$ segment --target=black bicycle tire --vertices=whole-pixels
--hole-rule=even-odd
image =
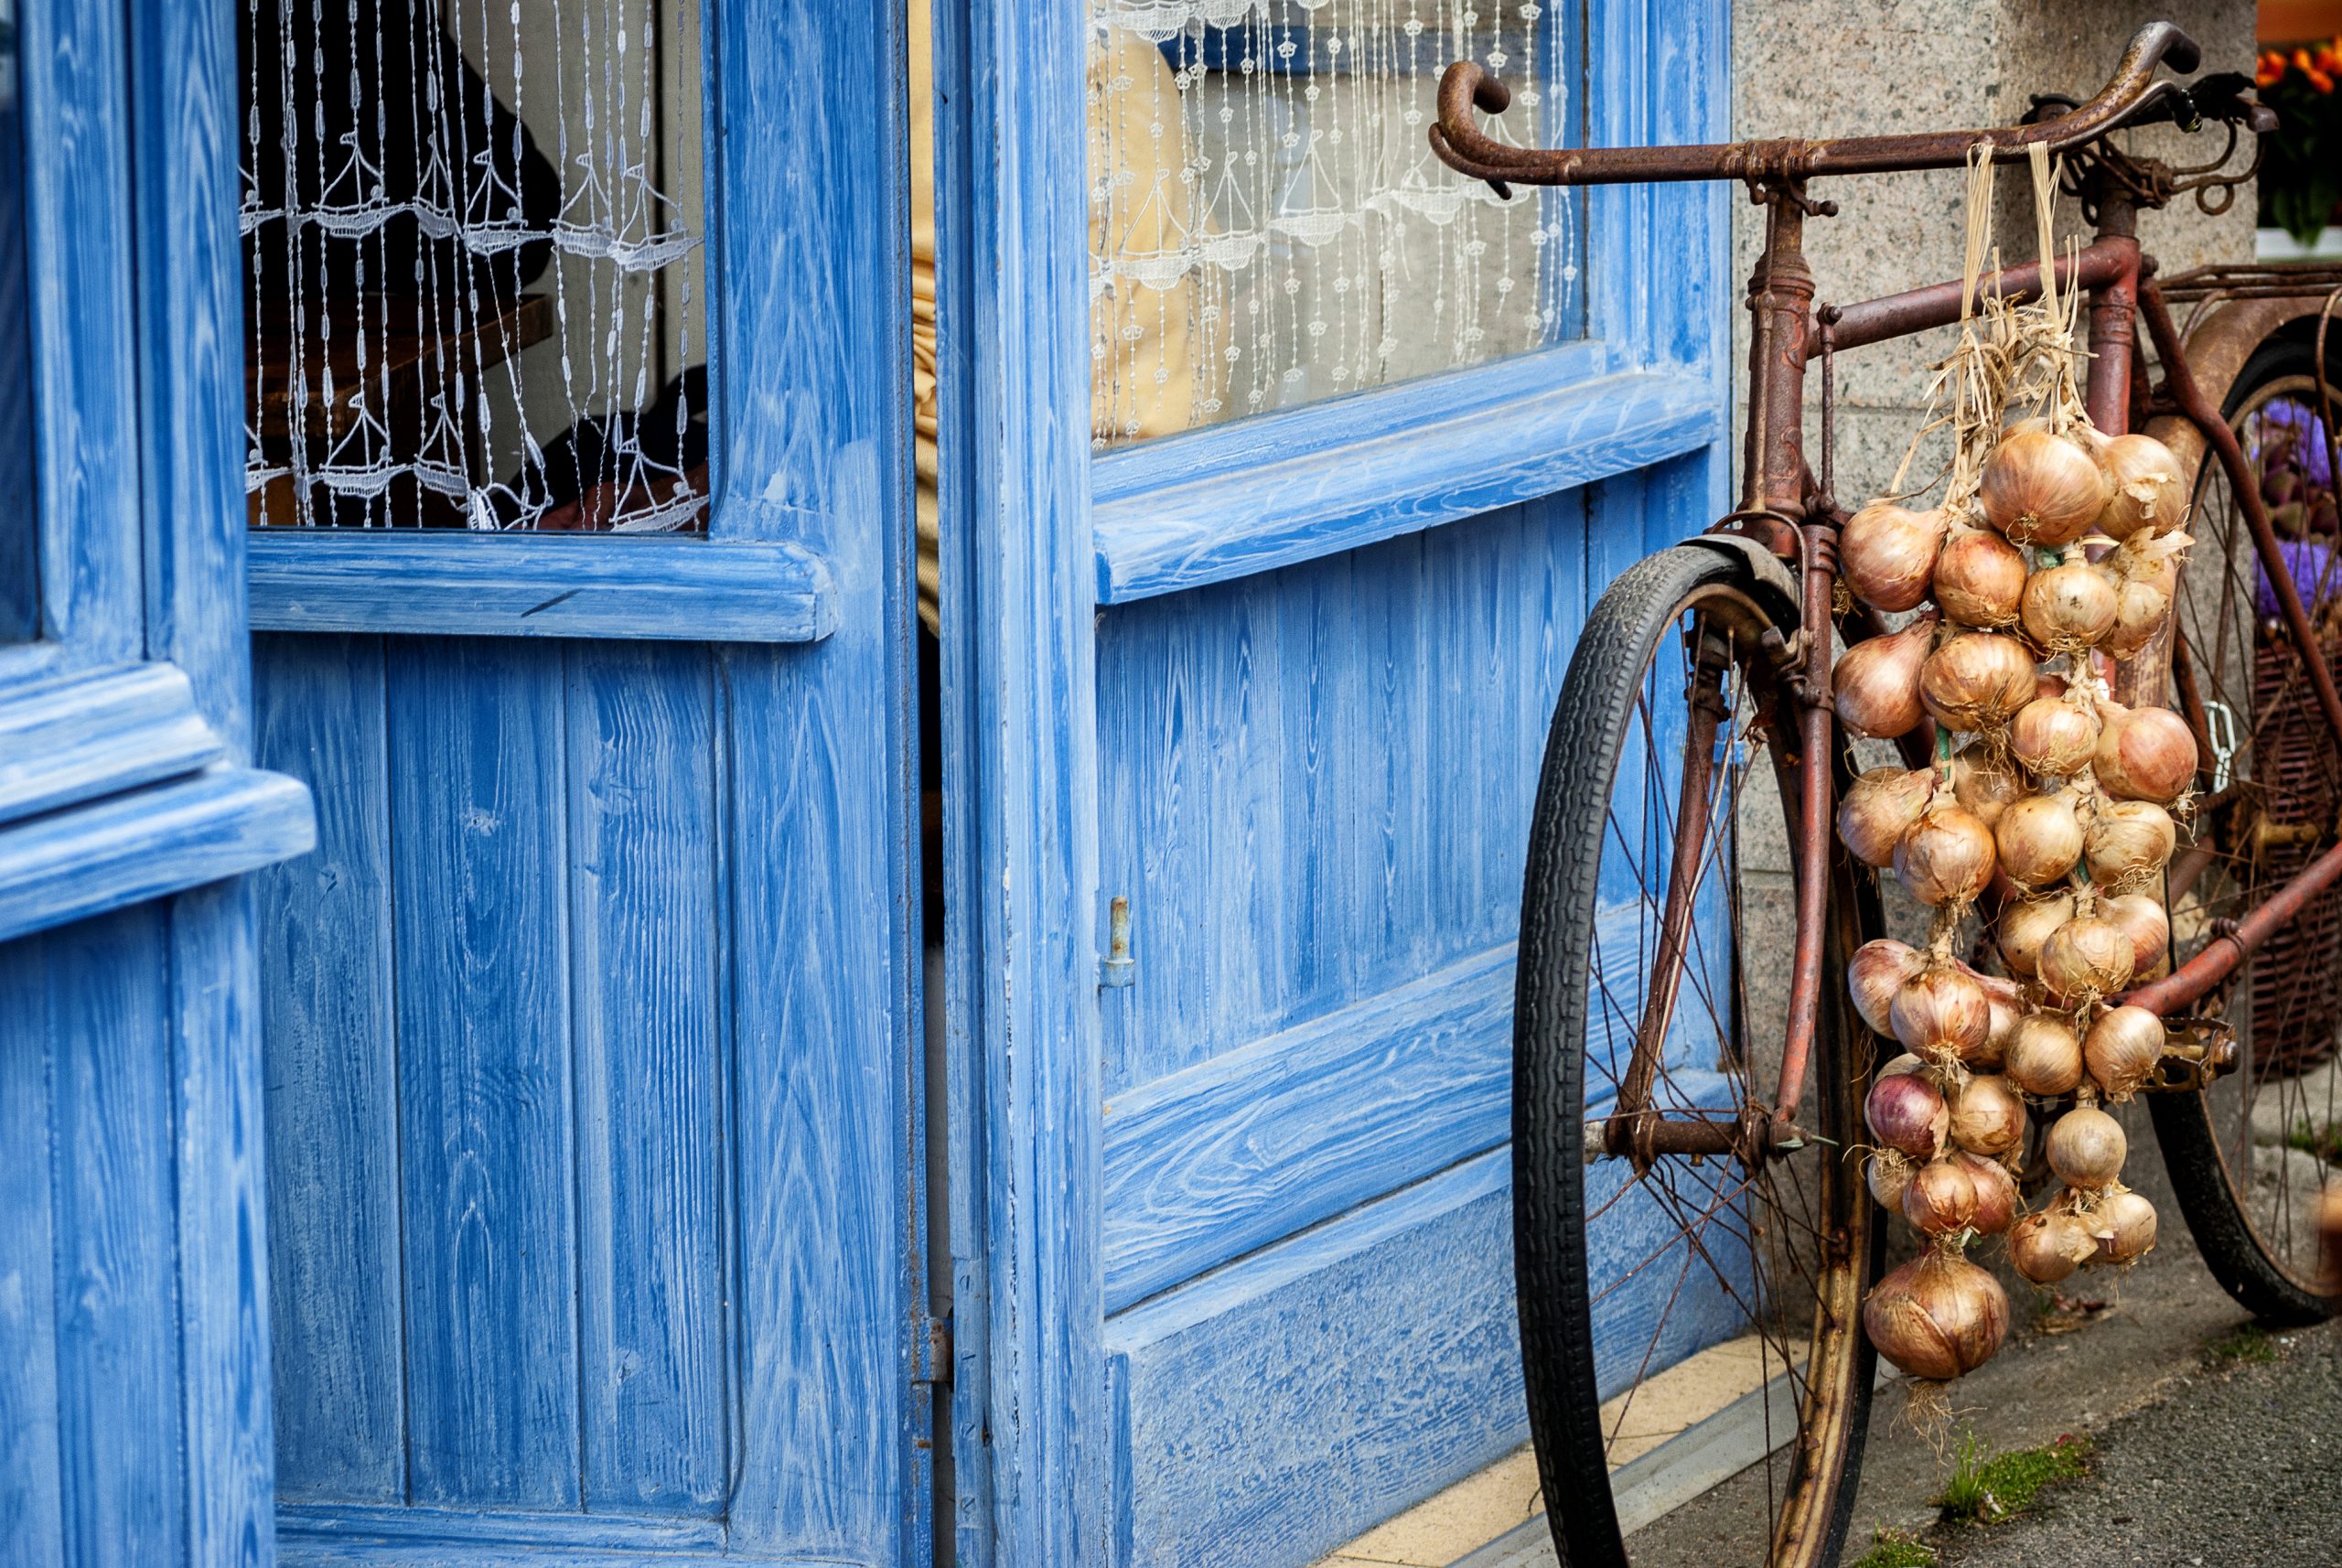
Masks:
[[[2182,1216],[2209,1272],[2232,1298],[2259,1319],[2278,1326],[2304,1326],[2342,1314],[2342,1293],[2322,1294],[2308,1290],[2268,1254],[2236,1191],[2203,1093],[2161,1093],[2149,1096],[2151,1119]],[[2315,343],[2299,320],[2278,327],[2245,360],[2222,396],[2221,415],[2231,418],[2264,384],[2290,376],[2310,376],[2315,368]],[[2342,388],[2342,329],[2328,340],[2328,379]],[[2208,452],[2204,461],[2217,464],[2218,456]]]
[[[1745,582],[1746,569],[1720,551],[1684,545],[1645,559],[1620,575],[1595,605],[1577,645],[1552,716],[1539,783],[1526,872],[1516,990],[1513,1135],[1516,1271],[1524,1374],[1534,1446],[1556,1552],[1564,1568],[1626,1568],[1603,1446],[1579,1441],[1589,1413],[1600,1409],[1590,1331],[1590,1270],[1583,1256],[1585,972],[1606,809],[1641,676],[1679,603],[1704,585]],[[1871,1397],[1875,1352],[1857,1331],[1852,1412],[1821,1563],[1836,1563],[1851,1522]],[[1885,1228],[1872,1224],[1864,1282],[1875,1277]],[[1824,1051],[1818,1068],[1838,1066]]]

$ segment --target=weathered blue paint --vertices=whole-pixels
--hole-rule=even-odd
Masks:
[[[940,337],[948,347],[941,415],[944,624],[942,660],[948,993],[953,1086],[967,1091],[951,1127],[955,1320],[979,1361],[954,1391],[962,1563],[1015,1566],[1107,1561],[1111,1497],[1097,1199],[1101,1180],[1098,956],[1088,917],[1098,897],[1093,551],[1090,500],[1084,16],[1078,8],[1002,0],[936,6]]]
[[[938,74],[949,107],[941,155],[947,368],[946,511],[945,603],[960,617],[944,651],[947,779],[969,802],[946,821],[952,915],[953,1082],[969,1092],[951,1145],[962,1340],[984,1333],[957,1432],[985,1431],[987,1470],[962,1491],[962,1548],[972,1561],[1299,1563],[1521,1440],[1503,1168],[1508,956],[1542,725],[1591,597],[1622,567],[1724,509],[1726,192],[1609,189],[1588,194],[1585,339],[1520,360],[1190,435],[1092,461],[1076,438],[1088,422],[1080,24],[1064,14],[980,2],[962,30],[939,26]],[[1724,133],[1724,5],[1591,7],[1580,92],[1587,140],[1604,144],[1714,139]],[[1112,897],[1131,899],[1133,984],[1095,988]]]
[[[34,309],[28,346],[9,321],[7,356],[27,352],[40,575],[38,639],[0,648],[0,1558],[11,1563],[268,1564],[273,1559],[273,1471],[259,1048],[249,889],[224,878],[307,847],[309,803],[297,783],[249,768],[242,549],[240,298],[235,270],[234,46],[225,8],[22,0],[23,93],[30,146],[22,237]]]
[[[0,245],[0,645],[27,641],[39,635],[39,526],[36,508],[35,430],[31,392],[33,376],[26,259],[22,241],[27,177],[21,102],[18,91],[18,18],[15,0],[0,0],[0,215],[12,226],[16,240]]]
[[[6,823],[194,771],[227,757],[227,743],[202,716],[186,673],[172,665],[149,661],[84,678],[38,682],[0,693],[0,823]]]
[[[551,1551],[565,1562],[924,1563],[930,1541],[927,1361],[912,751],[910,464],[902,11],[759,3],[709,9],[713,510],[706,538],[255,537],[259,753],[312,785],[319,801],[319,853],[262,879],[261,958],[266,1014],[282,1556],[290,1563],[504,1564]]]
[[[1108,1099],[1105,1114],[1103,1211],[1107,1310],[1115,1313],[1156,1291],[1505,1142],[1509,1125],[1511,999],[1514,951],[1509,943]]]
[[[1257,574],[1456,521],[1642,467],[1706,447],[1720,437],[1722,422],[1708,379],[1678,371],[1585,376],[1570,361],[1596,360],[1603,346],[1587,342],[1451,378],[1475,392],[1483,380],[1520,389],[1500,401],[1465,397],[1459,411],[1432,402],[1434,390],[1407,384],[1360,397],[1402,412],[1386,434],[1347,403],[1326,405],[1279,456],[1246,451],[1247,461],[1231,466],[1225,452],[1202,453],[1213,473],[1157,488],[1129,489],[1112,456],[1098,464],[1101,484],[1115,484],[1113,499],[1099,495],[1096,523],[1100,602],[1118,604]],[[1166,467],[1187,446],[1228,445],[1211,433],[1164,441]]]
[[[1127,1536],[1121,1560],[1203,1566],[1235,1562],[1305,1564],[1450,1477],[1489,1463],[1522,1441],[1526,1419],[1516,1370],[1517,1328],[1510,1273],[1509,1155],[1499,1148],[1269,1247],[1111,1321],[1110,1372],[1125,1391]]]
[[[449,533],[324,535],[276,531],[254,534],[250,542],[252,626],[258,630],[367,632],[392,626],[417,634],[801,642],[820,640],[837,628],[837,594],[822,558],[795,543],[665,538]]]

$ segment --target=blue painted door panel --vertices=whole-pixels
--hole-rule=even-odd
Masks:
[[[259,750],[309,782],[321,804],[317,855],[264,879],[261,924],[268,1046],[282,1524],[295,1562],[365,1540],[428,1541],[459,1563],[500,1541],[892,1563],[918,1555],[909,1521],[909,1106],[889,983],[883,813],[841,789],[808,650],[658,642],[274,635],[258,643]]]
[[[1711,492],[1712,465],[1693,457],[1281,572],[1112,609],[1099,629],[1101,889],[1132,898],[1134,983],[1101,993],[1104,1046],[1102,1230],[1107,1357],[1126,1563],[1307,1563],[1374,1522],[1526,1441],[1511,1284],[1509,1188],[1512,964],[1520,869],[1547,720],[1585,613],[1612,575],[1695,522]],[[1671,1321],[1671,1348],[1688,1354],[1716,1328],[1697,1291]],[[1663,1305],[1674,1273],[1609,1297],[1605,1310],[1630,1319]]]

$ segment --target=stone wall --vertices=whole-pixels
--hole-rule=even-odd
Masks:
[[[2148,19],[2174,20],[2204,46],[2204,70],[2252,69],[2254,5],[2245,0],[1740,0],[1734,27],[1735,136],[1742,138],[1869,134],[2013,124],[2037,91],[2091,94],[2111,73],[2133,31]],[[1959,277],[1963,261],[1962,175],[1941,171],[1816,181],[1814,195],[1837,201],[1842,215],[1808,223],[1806,242],[1822,301],[1850,301]],[[1918,424],[1931,371],[1950,342],[1950,329],[1849,353],[1840,360],[1836,495],[1850,508],[1885,487]],[[2169,271],[2217,260],[2251,260],[2254,226],[2249,196],[2220,219],[2205,218],[2190,202],[2141,219],[2142,242]],[[2007,262],[2031,261],[2036,248],[2028,178],[2022,167],[2003,169],[1995,227]],[[2134,150],[2178,158],[2218,150],[2212,135],[2186,137],[2165,127],[2131,134]],[[1735,271],[1744,281],[1762,242],[1762,209],[1744,204],[1735,223]],[[2086,236],[2073,203],[2066,202],[2057,233]],[[1746,317],[1736,321],[1735,363],[1746,366]]]
[[[2158,17],[2178,23],[2204,48],[2204,70],[2252,69],[2254,7],[2248,0],[1738,0],[1734,27],[1735,137],[1851,135],[2005,125],[2021,119],[2036,91],[2090,95],[2107,80],[2135,27]],[[1856,300],[1960,277],[1964,257],[1963,175],[1942,171],[1817,181],[1812,194],[1839,203],[1840,217],[1809,220],[1806,245],[1822,302]],[[1886,489],[1923,419],[1928,387],[1954,335],[1950,328],[1839,357],[1835,494],[1850,509]],[[1751,965],[1749,1003],[1759,1039],[1776,1038],[1786,1019],[1786,973],[1794,929],[1787,839],[1768,801],[1744,811],[1742,856],[1746,952],[1782,954],[1778,973]],[[2168,270],[2253,256],[2253,205],[2248,189],[2223,218],[2207,218],[2189,202],[2140,219],[2141,242]],[[2002,170],[1994,222],[2005,262],[2031,261],[2036,250],[2029,177],[2021,166]],[[2133,150],[2182,162],[2209,157],[2220,143],[2160,127],[2128,134]],[[1763,209],[1744,202],[1734,225],[1735,274],[1744,282],[1762,243]],[[1920,940],[1925,914],[1887,879],[1890,924],[1905,940]],[[1746,320],[1735,317],[1739,412],[1745,413]],[[2086,236],[2073,202],[2063,203],[2057,233]],[[1944,454],[1924,448],[1911,468],[1914,478],[1938,470]],[[1809,407],[1809,456],[1819,466],[1819,415]],[[1880,744],[1876,763],[1892,761],[1892,748]]]

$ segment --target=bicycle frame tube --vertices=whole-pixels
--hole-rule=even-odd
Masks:
[[[2141,290],[2140,306],[2173,397],[2184,415],[2199,427],[2227,474],[2285,625],[2297,648],[2315,650],[2321,644],[2284,561],[2264,501],[2235,432],[2202,390],[2186,359],[2178,333],[2159,291],[2151,283]],[[2315,860],[2228,933],[2218,936],[2186,964],[2162,979],[2127,993],[2120,1000],[2163,1015],[2191,1005],[2233,972],[2251,953],[2297,915],[2308,901],[2342,879],[2342,843]],[[2301,660],[2330,732],[2342,745],[2342,696],[2324,659],[2306,654]]]

